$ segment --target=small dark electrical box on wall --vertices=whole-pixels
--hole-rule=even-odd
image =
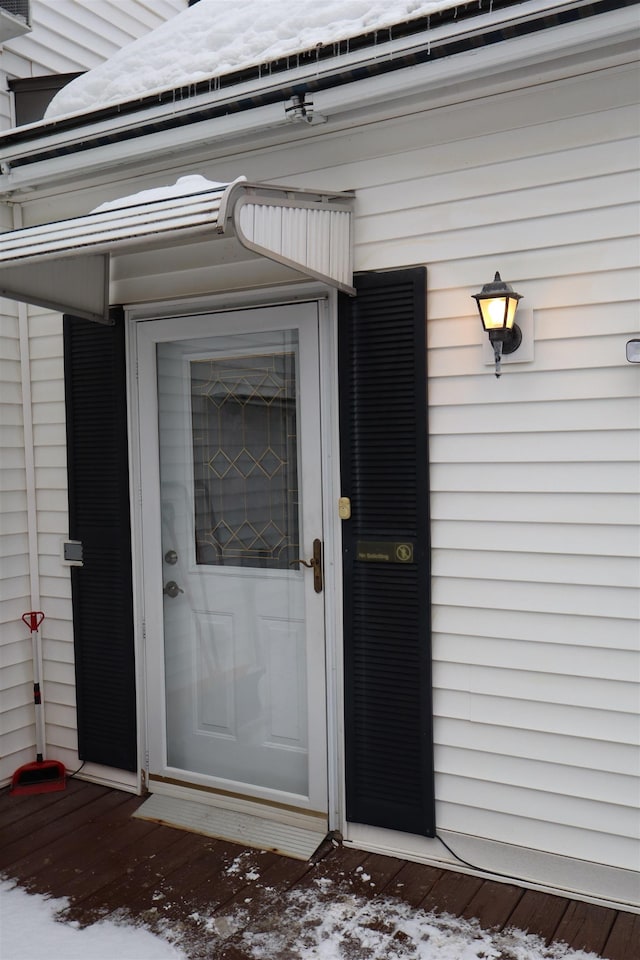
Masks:
[[[62,561],[65,565],[76,566],[83,566],[83,546],[82,542],[73,540],[74,541],[65,541],[62,545]]]

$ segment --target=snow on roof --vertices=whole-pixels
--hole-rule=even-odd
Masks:
[[[244,68],[274,61],[280,58],[427,16],[459,5],[451,0],[201,0],[145,36],[129,44],[106,61],[65,86],[52,101],[45,116],[49,119],[72,113],[81,113],[196,83]]]
[[[94,209],[90,213],[98,213],[121,209],[142,204],[148,204],[154,201],[187,196],[208,191],[223,190],[229,184],[210,180],[199,174],[191,174],[178,178],[174,184],[154,188],[146,189],[135,194],[105,202]],[[246,177],[242,176],[238,180],[246,180]]]

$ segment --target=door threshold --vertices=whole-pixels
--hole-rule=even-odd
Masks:
[[[326,823],[319,818],[307,817],[311,824],[306,827],[256,814],[185,798],[156,793],[151,795],[135,812],[132,816],[207,836],[230,841],[237,844],[269,851],[300,860],[308,860],[326,836]]]
[[[225,809],[310,830],[315,833],[321,830],[325,836],[328,830],[328,814],[264,798],[255,798],[247,795],[167,777],[151,774],[148,779],[148,791],[155,795],[167,796]]]

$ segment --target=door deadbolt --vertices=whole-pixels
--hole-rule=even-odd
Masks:
[[[170,549],[165,553],[164,558],[165,562],[170,565],[175,565],[178,560],[178,556],[176,550]]]
[[[176,598],[179,594],[184,593],[184,590],[178,586],[178,584],[172,580],[167,582],[163,589],[163,594],[171,598]]]

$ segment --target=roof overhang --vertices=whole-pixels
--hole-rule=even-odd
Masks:
[[[0,235],[0,295],[108,324],[111,257],[217,238],[232,238],[238,248],[279,263],[300,275],[320,280],[352,295],[352,221],[353,193],[328,193],[239,180],[198,192],[148,199],[130,198],[80,217],[14,230]],[[228,244],[210,244],[214,264],[217,249],[225,260],[229,255]]]

